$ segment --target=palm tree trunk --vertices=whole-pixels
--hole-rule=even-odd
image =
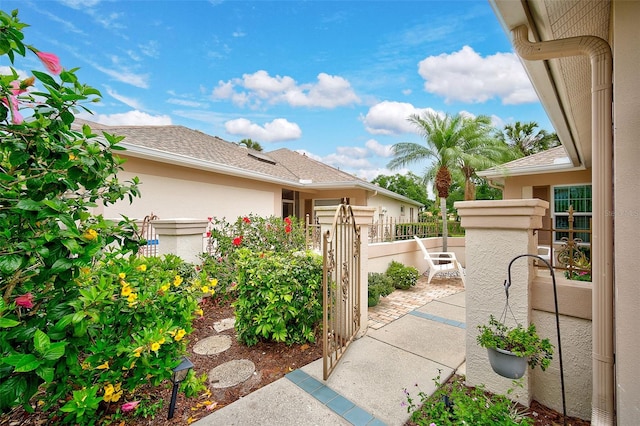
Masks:
[[[443,248],[442,252],[446,252],[448,247],[447,244],[448,233],[447,216],[446,197],[440,197],[440,206],[442,218],[442,228]]]

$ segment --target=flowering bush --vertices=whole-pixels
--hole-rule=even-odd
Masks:
[[[196,280],[190,280],[193,268],[174,258],[153,260],[134,257],[139,244],[135,236],[135,225],[125,218],[117,224],[91,212],[98,202],[107,205],[126,198],[131,200],[139,194],[137,177],[126,183],[117,179],[123,160],[114,154],[123,138],[106,133],[94,134],[86,124],[80,130],[71,127],[75,119],[73,112],[100,98],[99,91],[78,81],[74,70],[65,69],[54,54],[42,52],[24,43],[24,23],[19,21],[17,10],[10,14],[0,11],[0,52],[13,67],[19,58],[34,53],[49,72],[32,71],[30,76],[19,75],[12,67],[10,75],[0,75],[0,199],[0,413],[20,404],[27,410],[61,410],[52,423],[72,422],[83,424],[93,421],[96,410],[109,404],[125,402],[140,385],[149,381],[156,384],[167,377],[184,347],[184,338],[191,329],[190,322],[197,308],[195,302],[203,290]]]
[[[280,253],[304,250],[305,242],[304,224],[296,218],[261,217],[256,215],[239,216],[234,223],[230,223],[223,219],[210,217],[207,234],[209,238],[209,254],[202,256],[202,268],[210,277],[216,277],[219,281],[219,290],[215,296],[221,298],[229,297],[229,290],[234,287],[236,280],[237,264],[237,251],[243,247],[257,253],[271,251]]]
[[[316,328],[322,316],[322,258],[314,253],[301,251],[280,253],[272,252],[257,252],[245,248],[238,250],[237,298],[233,305],[235,309],[236,325],[239,340],[250,346],[261,340],[272,340],[289,344],[315,341]]]

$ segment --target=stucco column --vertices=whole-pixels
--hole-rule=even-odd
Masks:
[[[494,373],[489,363],[486,349],[479,346],[476,340],[478,334],[477,325],[487,323],[491,314],[499,319],[505,306],[506,298],[503,284],[507,278],[508,263],[519,254],[537,253],[533,229],[542,227],[542,218],[550,203],[536,199],[517,199],[519,200],[469,201],[455,203],[462,226],[465,230],[466,249],[466,376],[468,384],[473,386],[483,384],[492,392],[504,394],[512,387],[512,381]],[[531,313],[530,294],[530,287],[534,274],[532,261],[526,257],[518,260],[512,265],[511,272],[512,283],[509,292],[509,304],[518,322],[525,327],[529,325]],[[529,369],[523,378],[525,388],[515,390],[515,399],[528,406],[532,397]],[[508,312],[507,325],[516,325],[513,318]]]
[[[368,230],[369,226],[372,222],[374,213],[378,210],[374,207],[358,206],[351,206],[354,214],[355,223],[360,227],[361,242],[360,247],[360,298],[359,302],[360,308],[360,329],[356,337],[357,338],[365,336],[368,324],[368,306],[367,302],[368,298]],[[313,209],[321,227],[321,234],[323,235],[328,231],[332,232],[333,222],[337,206],[324,206]]]
[[[169,219],[155,220],[151,222],[158,236],[158,255],[170,254],[174,254],[180,257],[187,262],[197,264],[201,261],[199,257],[203,252],[203,234],[206,230],[208,220],[181,218],[179,219]]]

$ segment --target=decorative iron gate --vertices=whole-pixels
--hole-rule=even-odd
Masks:
[[[323,376],[325,381],[337,365],[360,328],[360,311],[361,307],[360,294],[360,228],[356,225],[352,207],[344,202],[339,206],[335,214],[331,230],[326,231],[323,237],[323,353]]]
[[[146,240],[146,244],[139,247],[138,254],[144,256],[149,257],[153,257],[157,256],[158,242],[158,238],[154,228],[151,223],[151,221],[159,219],[153,212],[151,214],[146,216],[143,221],[142,225],[139,229],[139,235],[140,239]]]

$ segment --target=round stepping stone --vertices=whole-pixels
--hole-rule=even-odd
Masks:
[[[224,335],[218,336],[211,336],[204,339],[200,341],[195,344],[193,350],[196,354],[203,355],[212,355],[220,353],[228,349],[231,345],[231,337]]]
[[[208,375],[210,384],[214,388],[224,388],[234,386],[245,381],[251,377],[255,370],[255,364],[249,360],[243,359],[229,361],[218,366],[211,370]]]
[[[221,320],[214,323],[214,328],[217,332],[221,332],[235,327],[235,317],[229,317],[231,318],[226,318]]]

